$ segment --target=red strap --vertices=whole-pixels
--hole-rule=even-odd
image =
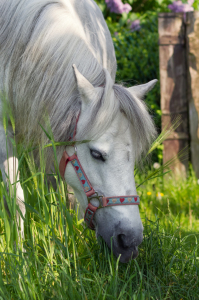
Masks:
[[[119,196],[103,197],[102,200],[103,207],[109,206],[126,205],[139,205],[140,203],[140,199],[138,195],[126,195],[124,196]]]
[[[67,151],[64,151],[61,159],[59,164],[59,168],[60,174],[63,180],[64,180],[64,176],[66,167],[69,161],[69,155],[65,152]]]
[[[70,161],[69,157],[70,158],[65,150],[64,152],[61,159],[59,164],[59,168],[60,174],[63,180],[64,180],[64,176],[66,167],[69,161]],[[78,117],[77,117],[75,125],[74,130],[69,140],[74,140],[76,135],[77,128],[77,124],[79,119],[80,113],[79,113]]]
[[[95,227],[93,223],[93,220],[96,210],[99,208],[94,206],[90,203],[89,203],[87,208],[86,209],[84,219],[88,227],[93,230],[95,229]]]

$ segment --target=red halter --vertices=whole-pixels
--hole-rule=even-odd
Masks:
[[[128,196],[122,196],[106,197],[99,195],[98,195],[97,191],[95,191],[87,177],[82,166],[81,165],[77,156],[76,150],[76,146],[75,149],[75,153],[71,156],[68,155],[66,151],[65,150],[60,161],[59,168],[60,174],[63,180],[64,180],[65,169],[66,169],[68,162],[71,162],[86,195],[88,200],[88,206],[86,209],[84,219],[90,229],[95,229],[93,222],[93,220],[95,213],[97,209],[109,206],[126,205],[139,205],[140,201],[139,200],[139,196],[135,195],[135,196],[130,195]],[[100,204],[98,207],[94,206],[90,202],[92,198],[98,199]],[[76,132],[77,124],[79,117],[78,117],[72,138],[74,139]]]

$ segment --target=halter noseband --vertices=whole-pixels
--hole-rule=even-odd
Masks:
[[[75,149],[75,153],[71,156],[68,155],[66,151],[65,150],[60,161],[59,168],[60,174],[63,180],[64,180],[65,169],[70,161],[72,165],[83,188],[88,200],[88,206],[86,209],[84,219],[88,227],[93,230],[95,229],[93,222],[93,220],[95,213],[97,209],[106,207],[110,206],[127,205],[139,205],[140,201],[138,196],[133,196],[131,195],[127,196],[123,196],[105,197],[100,195],[95,191],[87,177],[82,166],[81,165],[77,155],[76,146]],[[98,207],[94,206],[90,202],[92,198],[98,199],[100,203]],[[76,122],[76,124],[72,138],[74,139],[76,132],[77,124],[79,117]]]

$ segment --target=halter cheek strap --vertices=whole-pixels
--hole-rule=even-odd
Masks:
[[[60,174],[63,180],[64,178],[65,170],[67,166],[68,163],[71,162],[74,169],[82,186],[85,193],[87,197],[88,197],[94,194],[95,192],[95,191],[92,187],[82,167],[76,154],[76,153],[71,156],[68,155],[66,151],[64,151],[59,166]]]

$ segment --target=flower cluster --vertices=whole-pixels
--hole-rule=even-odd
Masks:
[[[182,3],[182,1],[180,0],[176,1],[175,0],[172,4],[168,5],[168,8],[172,10],[173,12],[177,13],[193,11],[195,9],[192,6],[192,5],[194,1],[195,0],[188,0],[188,3]]]
[[[108,8],[110,9],[110,12],[115,12],[113,13],[121,14],[125,12],[126,13],[127,13],[133,8],[128,4],[123,4],[121,0],[105,0],[106,3]]]
[[[132,22],[130,28],[132,32],[135,31],[139,31],[141,28],[140,24],[140,20],[138,19],[136,19],[136,20]]]

